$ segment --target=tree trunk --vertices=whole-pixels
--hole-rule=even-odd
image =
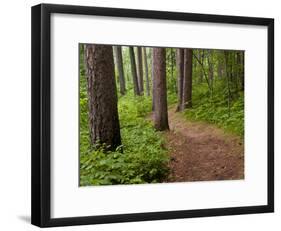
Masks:
[[[137,74],[136,69],[136,65],[134,51],[133,47],[129,47],[130,58],[131,66],[131,72],[133,81],[134,89],[134,94],[136,95],[140,95],[140,91],[139,90]]]
[[[222,79],[224,74],[223,71],[224,67],[223,69],[223,61],[221,55],[221,51],[219,51],[218,56],[218,62],[217,69],[218,79]]]
[[[121,145],[121,139],[117,105],[117,95],[114,74],[114,66],[112,46],[100,45],[86,45],[86,56],[87,87],[88,99],[90,140],[92,145],[97,145],[106,144],[106,150],[114,150]]]
[[[240,85],[240,90],[242,90],[243,92],[244,88],[244,52],[242,51],[238,52],[237,51],[237,55],[238,71],[238,76],[239,74],[238,78],[240,79],[241,87]]]
[[[177,65],[177,70],[178,92],[178,102],[177,111],[181,111],[182,109],[183,90],[183,84],[184,66],[184,49],[177,49],[177,55],[176,59]]]
[[[211,91],[213,92],[213,88],[214,84],[213,83],[214,79],[214,75],[213,60],[213,50],[209,50],[208,53],[207,59],[208,65],[208,70],[209,82],[211,87]]]
[[[137,67],[138,73],[138,79],[139,91],[142,96],[144,88],[143,85],[143,70],[142,53],[142,47],[137,47],[137,61],[138,69]]]
[[[204,63],[205,55],[204,50],[199,50],[200,54],[200,61],[202,65],[201,66],[202,68],[200,69],[199,82],[200,83],[202,83],[204,78]]]
[[[145,68],[146,84],[146,95],[149,96],[150,96],[150,87],[149,78],[148,65],[147,58],[146,49],[147,48],[143,47],[143,51],[144,61]]]
[[[155,129],[159,131],[161,131],[169,129],[168,121],[167,102],[166,76],[166,59],[165,48],[153,48],[153,73],[154,79],[153,77],[154,85],[153,83],[154,91],[155,102],[154,109],[154,121]]]
[[[226,75],[227,81],[228,97],[228,115],[230,118],[230,110],[231,96],[232,98],[231,94],[230,83],[230,78],[229,63],[229,51],[224,51],[225,59],[225,65]]]
[[[122,49],[122,47],[120,46],[115,46],[116,61],[118,73],[119,78],[120,90],[121,95],[124,95],[126,90],[125,84],[125,80],[123,66]]]
[[[151,70],[152,86],[152,111],[154,111],[155,105],[155,94],[154,79],[154,68],[153,57],[151,59]],[[150,55],[153,56],[153,50],[152,48],[151,51],[152,54]]]
[[[184,49],[184,72],[183,85],[182,106],[182,110],[188,108],[192,107],[192,55],[192,49]]]

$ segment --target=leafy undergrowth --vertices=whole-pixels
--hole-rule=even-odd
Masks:
[[[243,138],[244,132],[244,96],[243,92],[238,92],[234,97],[234,93],[232,93],[232,98],[228,107],[228,96],[227,89],[219,85],[216,87],[219,89],[214,89],[214,92],[212,98],[205,84],[200,84],[194,88],[193,93],[193,108],[189,109],[186,109],[183,113],[186,118],[193,120],[205,121],[210,123],[215,124],[224,129],[226,131],[238,135]]]
[[[102,148],[96,149],[90,147],[89,140],[89,136],[87,128],[87,103],[86,94],[80,93],[80,108],[81,112],[80,125],[80,186],[99,185],[128,184],[153,183],[161,182],[168,175],[168,154],[163,145],[164,141],[161,135],[153,127],[150,121],[146,120],[145,117],[151,110],[151,98],[139,97],[134,97],[130,91],[127,95],[119,98],[118,106],[121,131],[123,153],[120,152],[121,146],[114,152],[105,152]]]

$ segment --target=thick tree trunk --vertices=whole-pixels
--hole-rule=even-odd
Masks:
[[[143,69],[142,52],[142,47],[137,47],[137,61],[138,69],[137,67],[138,75],[138,83],[139,89],[141,96],[143,93],[144,88],[143,85]]]
[[[114,47],[116,56],[116,61],[118,73],[120,87],[120,91],[121,95],[124,95],[126,91],[125,80],[123,66],[122,49],[122,47],[120,46],[116,46]]]
[[[86,45],[86,59],[87,85],[88,99],[90,140],[92,145],[98,145],[105,144],[107,150],[114,150],[121,145],[121,139],[117,105],[117,95],[114,74],[114,66],[112,46],[100,45]]]
[[[188,108],[192,107],[192,49],[184,49],[184,72],[183,85],[182,106],[182,110]]]
[[[181,111],[182,109],[183,90],[183,84],[184,66],[184,49],[177,49],[176,61],[177,65],[177,70],[178,94],[178,102],[177,111]]]
[[[153,85],[154,89],[155,104],[154,107],[154,123],[156,130],[161,131],[169,129],[168,121],[167,100],[166,79],[166,59],[165,48],[153,48],[153,73],[154,79],[153,77],[154,83]]]
[[[146,85],[146,95],[149,96],[150,96],[150,85],[149,78],[148,65],[147,58],[146,49],[144,46],[143,51],[144,61],[145,69]]]
[[[136,65],[134,51],[133,47],[129,47],[130,58],[131,66],[131,72],[133,81],[134,89],[134,94],[136,95],[140,95],[139,87],[138,82],[137,74],[136,69]]]

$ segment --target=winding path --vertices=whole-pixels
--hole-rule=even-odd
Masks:
[[[188,121],[179,113],[175,113],[175,108],[169,108],[169,121],[170,131],[163,132],[167,142],[166,145],[171,156],[169,164],[170,168],[170,174],[166,182],[202,181],[221,180],[225,180],[244,179],[244,146],[243,142],[240,138],[233,135],[225,134],[221,129],[207,123]]]

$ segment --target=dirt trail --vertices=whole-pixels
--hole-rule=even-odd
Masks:
[[[170,131],[165,132],[165,136],[167,141],[167,147],[169,150],[171,156],[169,165],[171,170],[167,182],[196,181],[224,180],[243,179],[244,177],[244,145],[240,138],[232,135],[226,134],[220,129],[215,126],[205,123],[188,121],[179,113],[175,113],[175,108],[169,108],[169,121]]]

